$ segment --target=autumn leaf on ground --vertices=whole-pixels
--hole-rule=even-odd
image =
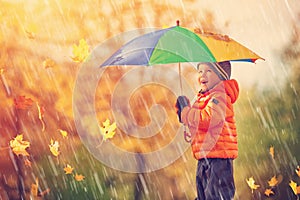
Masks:
[[[83,175],[79,174],[76,173],[74,177],[76,181],[83,181],[85,177]]]
[[[72,58],[74,62],[84,62],[88,57],[90,53],[89,52],[89,47],[87,43],[84,39],[81,39],[78,46],[74,44],[73,47],[73,52],[72,50],[73,56]]]
[[[254,178],[252,177],[251,177],[247,180],[246,178],[246,181],[249,187],[251,188],[253,194],[253,190],[256,190],[259,186],[260,188],[260,185],[256,185],[255,182]]]
[[[47,59],[43,61],[43,66],[45,69],[50,68],[55,68],[53,67],[57,66],[56,62],[53,60],[49,58],[47,58]]]
[[[269,182],[268,180],[268,183],[270,187],[274,187],[278,184],[278,180],[277,180],[276,176],[273,176]]]
[[[274,159],[274,147],[272,145],[269,150],[269,152],[272,158]]]
[[[100,127],[101,134],[103,135],[104,139],[104,141],[109,138],[113,138],[113,136],[114,136],[116,132],[115,131],[117,127],[116,128],[116,124],[115,122],[111,124],[110,125],[110,121],[109,119],[105,119],[107,120],[101,124],[104,126]]]
[[[42,124],[42,131],[46,130],[45,129],[45,124],[43,120],[44,113],[45,111],[44,107],[41,107],[37,101],[36,103],[38,111],[38,117],[40,121]]]
[[[293,191],[295,195],[296,195],[300,194],[300,186],[297,186],[297,182],[296,184],[295,182],[291,180],[289,184],[289,185]]]
[[[264,193],[265,195],[269,197],[269,196],[274,194],[275,193],[271,190],[273,189],[266,189]]]
[[[26,147],[27,149],[30,145],[30,142],[26,141],[23,141],[23,135],[21,134],[19,135],[18,135],[12,140],[10,140],[10,147],[11,147],[13,152],[18,156],[19,155],[27,156],[29,155],[27,151],[26,152]]]
[[[64,168],[65,174],[72,174],[72,173],[74,169],[75,168],[72,168],[68,163],[67,166]]]
[[[298,176],[299,178],[300,176],[300,167],[298,165],[296,170],[295,170]]]
[[[36,178],[35,183],[31,185],[31,195],[35,197],[39,196],[38,195],[38,178]]]
[[[17,109],[27,109],[32,106],[32,105],[34,102],[31,98],[27,98],[24,96],[19,96],[16,98],[14,98],[14,104]]]
[[[68,136],[68,132],[61,129],[59,129],[59,131],[63,137],[64,138]]]
[[[58,141],[53,141],[53,138],[52,140],[51,138],[49,147],[51,152],[54,156],[58,156],[60,152],[59,153],[58,147],[59,149],[59,145]]]

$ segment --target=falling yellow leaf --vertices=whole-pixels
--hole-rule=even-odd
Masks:
[[[38,111],[38,117],[42,125],[42,131],[46,130],[45,129],[45,124],[43,120],[44,112],[45,111],[44,107],[41,107],[38,103],[37,101],[36,103]]]
[[[34,102],[31,98],[27,98],[24,96],[19,96],[15,98],[14,99],[14,104],[17,110],[18,109],[29,109],[27,108],[31,107]]]
[[[270,187],[274,187],[278,184],[278,180],[277,180],[276,176],[273,176],[269,182],[268,180],[268,183]]]
[[[0,68],[0,74],[1,76],[4,72],[4,69],[2,68]]]
[[[39,197],[37,196],[42,197],[44,196],[50,192],[50,189],[49,188],[39,193],[38,189],[39,187],[38,179],[37,177],[35,183],[31,185],[31,196],[34,197]],[[34,199],[36,198],[32,198]]]
[[[75,168],[72,168],[68,163],[67,166],[64,168],[65,174],[72,174],[72,173],[74,169]]]
[[[52,140],[51,138],[49,147],[51,152],[54,156],[58,156],[60,152],[59,153],[58,147],[59,149],[59,145],[58,141],[53,141],[53,138]]]
[[[29,155],[27,151],[26,152],[26,147],[27,149],[30,145],[30,142],[26,141],[23,141],[23,135],[21,134],[19,135],[18,135],[12,140],[10,140],[10,147],[11,147],[13,152],[18,156],[19,155],[27,156]]]
[[[27,30],[25,30],[25,32],[28,38],[31,39],[35,39],[35,33]]]
[[[72,58],[74,62],[84,62],[88,57],[90,53],[89,51],[89,47],[87,43],[84,39],[81,39],[78,46],[74,44],[73,47],[73,52],[72,50],[73,56]]]
[[[36,184],[32,184],[31,187],[31,195],[35,197],[39,196],[38,195],[38,178],[36,178],[35,183]]]
[[[269,196],[274,194],[275,193],[271,190],[273,189],[266,189],[264,193],[265,195],[269,197]]]
[[[246,181],[249,187],[251,188],[253,194],[253,190],[256,190],[259,186],[260,188],[260,185],[256,185],[255,182],[254,178],[252,177],[251,177],[247,180],[246,178]]]
[[[24,161],[25,166],[27,167],[31,167],[32,166],[31,162],[27,157]]]
[[[56,62],[49,58],[47,58],[47,59],[43,61],[43,66],[45,69],[50,68],[55,68],[53,67],[57,66]]]
[[[44,196],[49,193],[50,193],[50,189],[49,188],[39,193],[39,196],[43,197]]]
[[[68,136],[68,132],[63,130],[59,129],[59,131],[63,137],[64,138]]]
[[[75,176],[74,176],[76,181],[83,181],[85,177],[83,175],[79,174],[76,173]]]
[[[106,121],[102,123],[103,125],[104,126],[100,127],[101,134],[103,135],[104,139],[105,140],[109,138],[113,138],[113,136],[114,136],[116,132],[115,131],[117,127],[116,128],[116,124],[115,122],[111,124],[110,125],[110,120],[108,119],[106,119]]]
[[[297,183],[295,183],[295,182],[291,180],[289,184],[289,185],[293,191],[295,195],[299,194],[297,190]]]
[[[269,152],[272,158],[274,159],[274,147],[272,145],[269,150]]]
[[[295,170],[298,176],[299,178],[300,176],[300,167],[298,165],[296,170]]]
[[[38,26],[36,24],[32,23],[31,23],[27,25],[25,31],[26,34],[29,39],[35,39],[36,34],[38,30]]]

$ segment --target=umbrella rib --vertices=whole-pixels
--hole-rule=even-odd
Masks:
[[[155,44],[152,49],[151,53],[149,54],[150,56],[149,55],[148,65],[152,65],[150,60],[154,51],[156,48],[160,40],[163,36],[162,34],[162,36],[158,38],[158,39],[155,43]],[[164,35],[168,32],[176,27],[176,26],[172,27],[169,28],[165,30],[168,30],[164,32]]]

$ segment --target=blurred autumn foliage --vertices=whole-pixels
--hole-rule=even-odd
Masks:
[[[244,190],[248,189],[241,187],[240,193],[247,199],[299,199],[299,193],[296,188],[299,186],[299,180],[298,167],[300,158],[299,151],[299,123],[300,118],[299,111],[300,73],[299,69],[300,61],[299,45],[300,46],[299,22],[294,21],[294,30],[290,41],[282,51],[280,55],[282,63],[278,63],[277,68],[281,65],[286,69],[287,74],[287,79],[282,87],[277,86],[273,89],[261,91],[254,87],[241,94],[239,101],[239,105],[236,110],[240,133],[239,138],[239,157],[236,161],[237,168],[242,169],[238,174],[242,177],[253,177],[256,184],[261,186],[250,195]],[[240,185],[245,180],[237,179],[237,185]],[[299,21],[300,15],[297,16]]]
[[[109,169],[102,169],[101,163],[97,163],[94,170],[88,163],[95,162],[82,145],[76,131],[73,120],[72,103],[72,92],[80,64],[85,60],[81,56],[89,52],[100,43],[106,39],[122,32],[133,29],[147,27],[161,27],[165,25],[174,25],[177,18],[181,19],[187,26],[191,25],[193,12],[187,13],[178,5],[171,5],[167,2],[155,1],[144,2],[138,1],[76,1],[33,1],[29,4],[21,1],[1,1],[1,7],[0,18],[2,22],[0,26],[0,63],[1,91],[0,151],[1,158],[0,165],[0,193],[1,199],[28,199],[30,195],[36,198],[65,199],[72,199],[72,191],[76,190],[76,199],[92,197],[104,199],[109,196],[117,198],[116,193],[109,189],[115,182],[113,177],[118,177],[117,173]],[[127,70],[119,69],[112,73],[108,70],[100,82],[101,87],[98,96],[97,106],[105,113],[103,119],[99,118],[99,122],[111,117],[110,104],[110,89]],[[145,106],[151,106],[152,100],[146,98],[146,93],[157,89],[150,86],[136,93],[133,98],[141,98],[146,99],[146,105],[141,105],[139,100],[133,101],[133,108],[140,111],[133,114],[140,125],[147,123],[147,112]],[[73,179],[64,176],[64,167],[69,163],[73,168],[83,170],[88,164],[90,171],[78,171],[88,178],[76,189]],[[164,181],[169,182],[171,194],[176,198],[188,194],[182,191],[179,186],[172,184],[179,170],[171,170],[167,173],[162,170]],[[16,155],[14,149],[9,147],[9,141],[20,134],[29,145],[26,149],[27,154]],[[127,175],[132,193],[137,199],[142,197],[142,188],[135,188],[135,180],[140,181],[135,175]],[[121,142],[123,148],[136,152],[141,145],[134,145],[139,140],[132,140],[127,142]],[[203,18],[202,26],[214,28],[212,24],[213,18],[208,12]],[[148,143],[148,149],[139,149],[144,152],[159,148],[162,144]],[[170,193],[156,188],[161,198],[167,199]],[[173,105],[168,105],[169,114],[176,119],[173,109]],[[65,138],[60,134],[61,130],[66,131],[69,135]],[[164,127],[164,132],[169,132],[171,138],[173,131],[168,131],[170,127]],[[85,46],[84,52],[80,52],[80,47]],[[160,98],[161,94],[157,93],[155,98]],[[169,142],[167,137],[163,143]],[[85,188],[92,188],[85,192]],[[204,21],[209,18],[208,24]],[[30,189],[35,192],[30,194]],[[141,187],[141,183],[136,186]],[[175,99],[174,95],[171,100]]]
[[[187,27],[195,27],[207,31],[217,31],[212,14],[204,9],[199,16],[199,8],[190,9],[188,13],[180,4],[171,4],[167,1],[139,1],[135,0],[109,1],[100,0],[48,1],[33,0],[30,4],[24,1],[2,1],[0,11],[0,85],[0,137],[0,199],[48,199],[193,199],[196,194],[194,176],[196,164],[189,150],[178,160],[166,168],[148,174],[130,174],[116,171],[105,166],[91,156],[81,142],[76,131],[73,117],[72,102],[73,90],[78,72],[88,53],[92,51],[98,44],[115,35],[133,29],[151,27],[173,26],[178,18]],[[236,161],[235,167],[236,171],[237,199],[264,199],[264,191],[251,191],[247,186],[245,180],[254,175],[257,184],[267,183],[273,176],[283,177],[280,184],[283,189],[277,187],[274,195],[285,195],[293,199],[293,194],[288,185],[292,178],[300,184],[294,173],[300,156],[296,154],[299,143],[299,101],[297,97],[299,90],[299,34],[295,33],[295,37],[283,55],[291,69],[291,78],[286,87],[278,92],[270,91],[265,94],[257,94],[254,88],[244,92],[237,106],[237,118],[239,129],[240,156]],[[128,151],[145,153],[159,149],[171,141],[179,125],[173,103],[177,98],[171,91],[158,85],[151,85],[140,88],[132,94],[130,103],[136,123],[141,126],[149,123],[149,108],[156,103],[164,105],[169,120],[156,136],[156,140],[141,140],[129,137],[120,130],[117,130],[112,142]],[[103,75],[96,92],[96,109],[102,113],[98,116],[99,124],[108,119],[114,120],[111,109],[111,93],[118,80],[130,69],[126,68],[108,68]],[[15,149],[21,143],[28,153],[17,155]],[[275,148],[275,159],[269,157],[269,148],[273,144]],[[183,75],[189,77],[194,72],[185,70]],[[177,80],[166,76],[173,84],[178,84]],[[189,0],[184,2],[192,5],[196,0]],[[21,136],[19,143],[13,142],[16,137]],[[282,101],[282,96],[289,96],[284,103]],[[79,45],[84,47],[84,51],[80,51]],[[280,160],[279,155],[287,159]]]

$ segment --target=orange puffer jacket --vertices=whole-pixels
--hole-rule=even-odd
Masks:
[[[187,125],[192,135],[192,140],[191,144],[194,157],[198,160],[202,158],[236,158],[238,155],[237,134],[234,116],[233,104],[237,100],[239,92],[238,82],[232,79],[230,80],[226,80],[219,83],[206,93],[199,93],[197,101],[193,105],[192,107],[185,107],[182,112],[181,115],[182,122]]]

